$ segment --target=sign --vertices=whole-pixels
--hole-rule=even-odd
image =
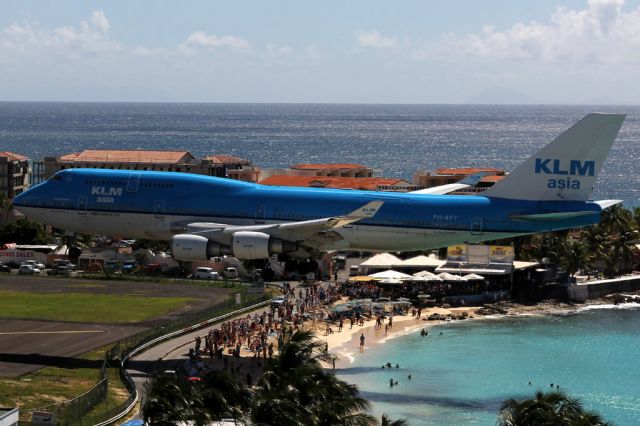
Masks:
[[[32,414],[32,420],[31,425],[55,425],[55,418],[54,414],[50,412],[40,411],[33,411]]]
[[[4,250],[0,250],[0,261],[6,264],[13,263],[18,265],[27,260],[35,260],[41,263],[46,264],[48,263],[47,255],[43,253],[31,250],[15,249],[6,249]]]
[[[241,305],[241,295],[240,293],[236,293],[236,305],[239,306]]]
[[[490,263],[489,258],[489,246],[485,245],[467,245],[467,262],[471,264],[480,264],[482,265]]]
[[[490,246],[489,255],[490,263],[506,263],[511,264],[514,260],[514,248],[511,246],[497,246],[493,245]]]
[[[454,262],[467,262],[467,254],[466,245],[456,245],[454,246],[449,246],[447,249],[447,261]]]

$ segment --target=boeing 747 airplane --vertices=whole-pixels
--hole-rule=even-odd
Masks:
[[[535,233],[587,226],[598,222],[603,209],[620,201],[588,201],[597,177],[624,119],[625,115],[592,113],[586,116],[480,196],[440,195],[451,189],[411,193],[402,193],[266,186],[227,179],[180,173],[92,169],[74,169],[62,170],[46,181],[17,196],[12,204],[27,216],[55,227],[75,232],[154,239],[171,240],[172,256],[179,261],[203,260],[228,253],[240,259],[262,259],[277,253],[306,256],[319,251],[346,249],[378,251],[403,251],[432,249],[454,244],[479,242]]]

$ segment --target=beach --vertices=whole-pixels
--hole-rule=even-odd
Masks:
[[[347,368],[354,360],[357,354],[396,338],[412,333],[420,333],[421,328],[428,331],[432,327],[445,323],[459,323],[460,319],[453,319],[449,321],[438,320],[430,321],[426,319],[432,314],[457,317],[466,316],[465,322],[477,320],[497,319],[512,316],[536,316],[569,314],[593,306],[610,306],[616,295],[594,299],[584,303],[568,303],[552,300],[544,301],[531,305],[525,305],[513,302],[503,302],[481,306],[448,308],[442,307],[431,307],[423,308],[420,318],[409,314],[393,316],[393,326],[385,331],[385,326],[388,322],[388,318],[384,320],[380,328],[376,328],[376,320],[372,319],[365,321],[363,326],[354,324],[351,328],[349,322],[345,321],[342,331],[338,331],[337,325],[332,325],[332,333],[327,334],[325,324],[319,322],[314,325],[311,321],[304,326],[315,330],[317,338],[328,345],[328,350],[337,357],[335,365],[336,369]],[[365,336],[365,343],[364,348],[360,348],[360,335]],[[485,311],[479,315],[478,311]]]
[[[326,328],[324,324],[310,325],[316,332],[317,338],[327,343],[329,352],[337,356],[336,363],[336,368],[342,368],[348,366],[353,360],[356,353],[376,345],[382,344],[394,338],[413,332],[419,333],[422,328],[426,329],[443,321],[425,321],[431,314],[438,314],[444,316],[452,315],[459,316],[465,313],[471,318],[479,307],[450,308],[433,307],[422,309],[422,315],[418,318],[410,314],[393,316],[392,327],[385,332],[385,327],[388,323],[388,319],[384,320],[381,328],[376,328],[376,319],[366,320],[362,326],[354,324],[352,328],[349,322],[345,321],[342,331],[338,331],[338,327],[334,325],[330,334],[326,334]],[[360,335],[365,335],[365,343],[364,348],[360,349]]]

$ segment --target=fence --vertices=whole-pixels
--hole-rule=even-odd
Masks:
[[[71,400],[43,407],[31,411],[45,411],[53,413],[57,426],[110,424],[114,422],[120,414],[126,413],[131,406],[137,402],[138,395],[133,381],[126,371],[125,365],[128,358],[131,353],[141,347],[170,334],[179,335],[181,331],[187,332],[224,319],[239,308],[245,309],[268,299],[266,295],[255,293],[249,286],[240,291],[242,303],[238,306],[234,295],[226,301],[200,311],[185,315],[175,320],[122,339],[116,342],[105,355],[97,383],[89,390],[83,394]],[[129,395],[127,399],[117,406],[95,414],[90,414],[98,405],[107,399],[110,378],[109,373],[110,366],[117,366],[119,373],[119,379],[125,386]],[[28,425],[28,422],[20,422],[21,425]]]

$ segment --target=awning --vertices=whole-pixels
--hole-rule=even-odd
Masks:
[[[469,281],[476,280],[485,280],[485,277],[472,273],[465,275],[462,277]]]
[[[389,279],[396,279],[400,280],[403,279],[410,278],[411,276],[407,274],[393,270],[386,270],[388,271],[377,272],[379,273],[370,274],[369,277],[380,280]]]
[[[467,274],[476,274],[484,276],[489,275],[504,275],[508,274],[512,272],[511,265],[506,264],[504,265],[499,265],[487,265],[483,266],[475,265],[470,265],[466,267],[461,267],[457,265],[444,265],[436,269],[436,272],[442,273]]]

